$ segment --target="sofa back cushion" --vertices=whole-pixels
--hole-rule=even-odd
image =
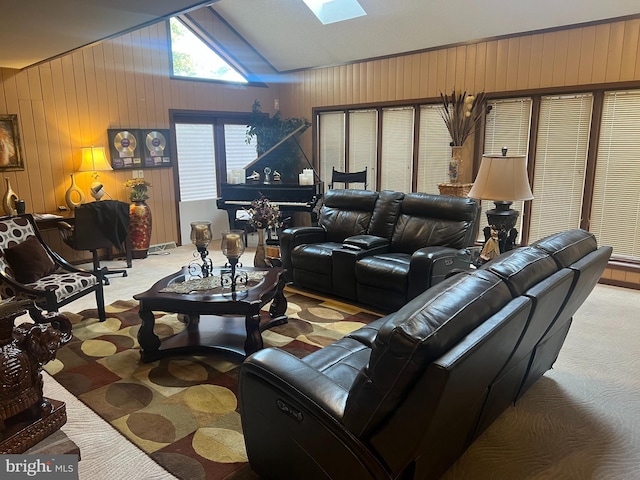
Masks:
[[[391,191],[380,191],[377,200],[369,228],[369,234],[375,236],[384,238],[391,241],[394,230],[398,219],[405,194],[401,192]]]
[[[418,296],[396,312],[388,316],[373,343],[369,365],[360,371],[348,396],[343,422],[358,437],[369,436],[387,415],[396,409],[414,383],[432,361],[447,351],[462,338],[509,302],[512,296],[505,282],[496,275],[488,271],[478,271],[473,274],[462,273],[446,280]]]
[[[550,254],[561,268],[569,266],[597,248],[597,242],[593,234],[583,229],[575,229],[563,232],[555,233],[533,243],[532,246]]]
[[[474,199],[417,193],[410,193],[404,195],[399,215],[392,238],[391,251],[411,254],[421,248],[429,246],[446,246],[454,248],[464,248],[473,244],[476,237],[478,226],[478,203]]]
[[[378,196],[377,192],[353,189],[335,190],[331,189],[325,195],[317,224],[326,231],[326,240],[330,242],[341,242],[349,236],[360,235],[368,233],[369,226]]]

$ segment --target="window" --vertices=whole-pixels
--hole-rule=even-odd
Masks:
[[[170,36],[172,63],[172,72],[174,76],[247,83],[247,79],[231,66],[200,38],[190,30],[177,18],[173,16],[170,20]]]
[[[511,99],[489,101],[488,105],[492,107],[486,118],[486,123],[484,141],[484,154],[500,155],[503,147],[508,147],[508,154],[517,155],[527,155],[528,151],[531,113],[532,102],[530,98],[517,98]],[[522,232],[522,216],[524,201],[514,201],[511,208],[520,212],[516,228],[520,235]],[[480,223],[480,229],[479,240],[484,241],[483,229],[489,225],[485,214],[481,216]],[[493,202],[487,201],[482,201],[482,213],[494,208]]]
[[[340,171],[345,171],[345,116],[344,112],[331,112],[319,114],[319,134],[320,138],[319,147],[319,162],[321,179],[327,187],[331,182],[331,176],[333,168]]]
[[[212,199],[217,197],[214,139],[214,130],[211,124],[175,124],[178,164],[178,171],[180,195],[180,201],[190,201]]]
[[[451,155],[451,137],[440,113],[441,105],[425,105],[420,108],[420,117],[417,182],[417,191],[434,194],[439,194],[438,183],[449,183],[448,168]]]
[[[595,234],[599,244],[612,246],[614,255],[623,259],[640,259],[640,91],[627,91],[605,92],[603,110],[596,164],[593,200],[589,231]]]
[[[381,160],[381,190],[393,190],[403,192],[410,192],[412,187],[413,140],[414,108],[387,108],[382,110],[382,133]]]
[[[378,116],[376,110],[358,110],[349,112],[349,151],[348,166],[347,170],[350,172],[359,172],[367,169],[367,179],[368,189],[372,189],[371,186],[375,185],[377,158],[377,122]]]
[[[582,204],[593,99],[592,94],[563,96],[545,97],[541,99],[535,160],[535,168],[532,188],[534,196],[532,203],[529,236],[529,242],[534,241],[559,231],[580,227]]]

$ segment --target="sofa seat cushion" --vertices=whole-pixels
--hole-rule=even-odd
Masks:
[[[293,249],[291,257],[292,266],[296,269],[318,273],[325,275],[331,275],[332,271],[332,254],[334,250],[342,248],[342,244],[335,242],[327,242],[323,243],[319,243],[299,245]]]
[[[406,292],[408,288],[407,284],[411,258],[411,255],[403,253],[386,253],[362,258],[356,264],[356,277],[359,284],[367,285],[395,292]]]
[[[368,363],[371,350],[369,346],[353,338],[345,337],[336,342],[305,357],[303,361],[315,369],[320,371],[346,390],[351,388],[359,372]]]

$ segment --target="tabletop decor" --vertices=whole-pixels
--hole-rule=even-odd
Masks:
[[[440,111],[441,116],[448,130],[451,137],[452,157],[449,164],[449,178],[452,183],[457,183],[462,176],[464,165],[462,155],[462,148],[465,142],[491,108],[485,106],[486,102],[486,96],[484,92],[480,92],[475,95],[468,95],[466,91],[461,92],[454,89],[450,95],[440,93],[442,103],[442,107]]]
[[[196,247],[197,252],[194,252],[194,257],[200,257],[202,264],[199,264],[194,261],[189,264],[189,272],[191,275],[198,276],[205,278],[210,276],[213,270],[212,260],[208,256],[208,252],[207,248],[212,239],[211,222],[209,221],[197,221],[191,223],[191,229],[190,240]]]
[[[261,194],[259,198],[252,201],[251,207],[248,211],[250,225],[254,227],[258,233],[258,243],[254,259],[254,266],[264,268],[268,266],[265,259],[264,232],[266,228],[277,228],[281,226],[281,213],[278,206],[271,203],[268,198]]]
[[[248,277],[246,272],[237,272],[237,268],[240,256],[244,253],[245,248],[244,239],[244,232],[241,230],[232,230],[227,232],[222,232],[221,241],[221,251],[227,257],[228,263],[224,266],[229,269],[221,274],[222,287],[229,287],[234,294],[238,285],[245,286],[247,282]]]
[[[145,200],[149,199],[148,188],[152,185],[143,178],[133,178],[124,182],[125,187],[130,188],[129,198],[131,202],[130,211],[130,235],[132,243],[132,254],[133,258],[146,258],[151,238],[152,224],[152,218],[151,211]]]

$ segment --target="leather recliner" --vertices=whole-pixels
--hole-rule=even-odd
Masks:
[[[392,191],[374,192],[348,189],[327,191],[320,213],[317,227],[296,227],[285,230],[281,238],[281,256],[288,280],[297,286],[350,299],[385,312],[396,310],[423,291],[443,280],[451,270],[470,268],[470,257],[467,248],[473,245],[478,233],[480,206],[474,199],[419,193],[404,193]]]

